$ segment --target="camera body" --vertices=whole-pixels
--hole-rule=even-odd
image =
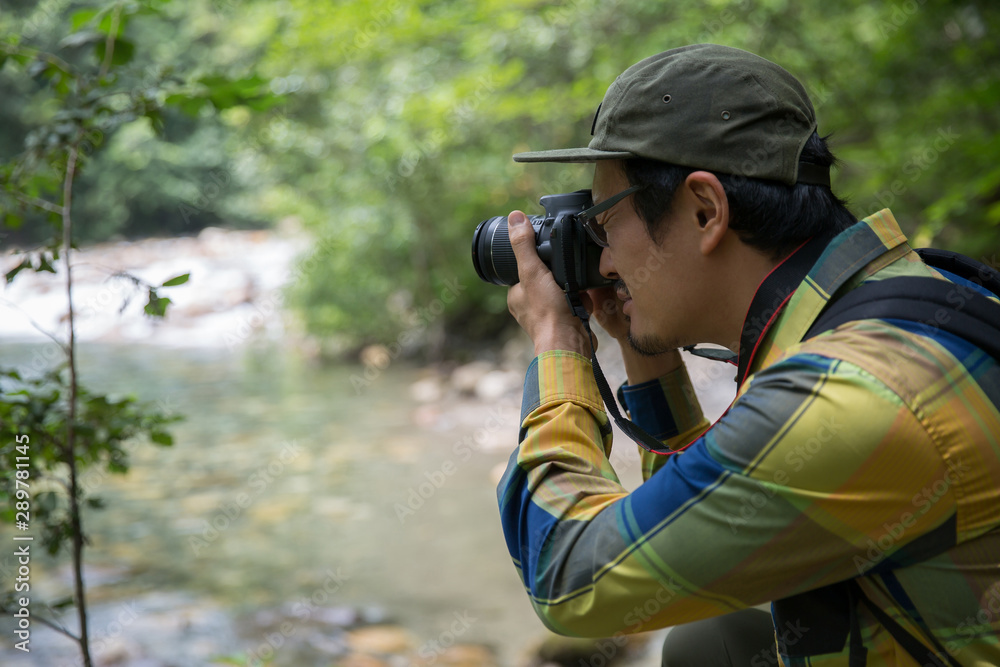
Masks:
[[[593,205],[590,190],[581,190],[570,193],[547,195],[540,198],[540,203],[545,211],[545,216],[529,216],[528,220],[534,228],[538,255],[550,270],[555,280],[564,291],[581,290],[610,285],[614,282],[600,275],[599,267],[602,248],[592,240],[576,216]],[[478,275],[483,281],[499,285],[515,285],[519,280],[516,260],[508,235],[507,216],[496,216],[481,222],[476,228],[472,244],[473,263]]]

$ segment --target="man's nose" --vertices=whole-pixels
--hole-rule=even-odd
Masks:
[[[618,275],[612,258],[610,248],[604,247],[600,256],[599,270],[602,276],[611,279],[618,279]]]

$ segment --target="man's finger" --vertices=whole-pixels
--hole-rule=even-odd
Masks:
[[[517,263],[519,280],[523,283],[532,281],[540,271],[547,271],[546,267],[538,256],[534,229],[522,211],[512,211],[508,217],[508,233]]]
[[[587,292],[594,306],[593,314],[599,314],[598,317],[615,314],[617,312],[618,300],[614,289],[610,287],[603,287],[589,289]]]

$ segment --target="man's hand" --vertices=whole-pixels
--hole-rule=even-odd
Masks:
[[[517,260],[519,283],[510,287],[508,294],[508,309],[534,342],[536,356],[544,352],[554,350],[565,350],[575,352],[589,358],[591,353],[589,340],[581,322],[571,311],[564,292],[537,254],[535,235],[533,227],[521,211],[513,211],[508,217],[509,238]],[[581,294],[586,306],[588,301],[586,294]]]
[[[588,309],[592,314],[592,318],[619,343],[629,384],[637,384],[660,377],[674,370],[683,364],[679,351],[673,350],[659,355],[651,356],[639,354],[628,341],[630,326],[629,318],[622,311],[623,302],[619,299],[615,287],[604,287],[588,290],[585,300],[589,299]]]
[[[622,311],[623,302],[619,299],[614,287],[602,287],[588,290],[586,293],[592,305],[590,309],[592,317],[610,336],[624,346],[626,345],[630,326],[629,319]]]

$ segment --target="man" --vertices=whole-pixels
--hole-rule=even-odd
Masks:
[[[920,260],[886,209],[858,223],[829,188],[830,153],[817,134],[813,108],[801,84],[779,66],[741,50],[697,44],[661,53],[632,66],[613,83],[597,111],[589,147],[515,155],[515,161],[594,162],[593,199],[600,210],[587,230],[602,244],[601,274],[616,281],[614,289],[592,290],[583,300],[620,346],[629,382],[619,393],[633,420],[680,454],[664,456],[643,452],[644,483],[629,495],[610,466],[611,431],[590,365],[590,338],[536,252],[533,229],[519,210],[507,216],[521,281],[509,290],[509,309],[534,342],[537,357],[526,375],[520,444],[497,491],[508,548],[539,616],[555,633],[603,637],[701,621],[669,631],[664,664],[823,665],[1000,664],[1000,363],[977,347],[935,326],[898,319],[861,319],[803,340],[824,307],[859,287],[902,275],[949,279]],[[677,348],[699,343],[717,343],[738,354],[737,398],[715,425],[705,423]],[[763,639],[753,607],[773,602]]]

